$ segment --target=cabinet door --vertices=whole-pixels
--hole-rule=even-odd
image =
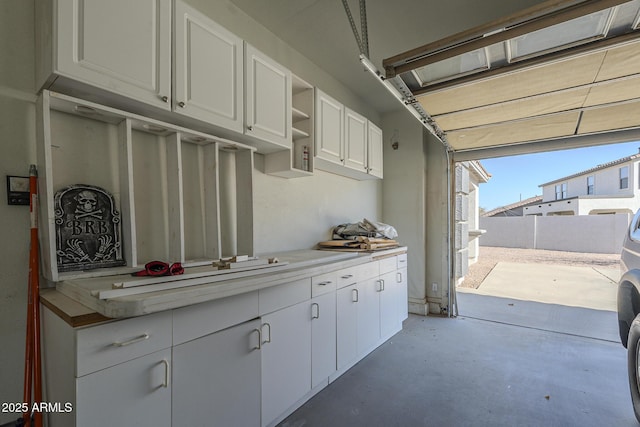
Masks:
[[[379,293],[380,297],[380,331],[382,339],[386,339],[397,332],[401,329],[399,310],[400,286],[397,284],[395,272],[390,272],[380,277],[382,289]]]
[[[382,130],[369,121],[368,124],[368,168],[367,170],[369,174],[379,178],[383,178],[383,137]]]
[[[259,425],[260,416],[260,351],[258,351],[260,322],[255,320],[173,347],[173,388],[172,411],[173,426],[244,426]]]
[[[311,299],[312,353],[312,388],[320,385],[323,381],[327,382],[329,376],[336,371],[336,292],[331,292]]]
[[[246,112],[245,120],[246,124],[245,133],[262,140],[273,143],[282,148],[290,148],[292,143],[291,129],[292,125],[291,102],[292,98],[291,75],[290,71],[247,44],[245,48],[245,68],[246,78],[245,82]]]
[[[174,110],[179,113],[238,132],[243,132],[243,40],[181,1],[177,1],[175,8],[175,43],[174,47],[175,63],[175,87]]]
[[[408,318],[408,287],[407,272],[407,268],[401,268],[396,273],[396,284],[399,288],[398,308],[398,312],[400,323]]]
[[[359,291],[355,284],[347,287],[337,290],[337,311],[336,315],[337,321],[337,346],[336,350],[337,356],[337,370],[341,369],[354,361],[358,357],[357,342],[358,333],[357,320],[357,312],[359,300]]]
[[[315,138],[315,155],[320,158],[336,164],[343,165],[343,142],[344,106],[340,103],[318,89],[316,89],[315,128],[316,133]]]
[[[309,310],[309,302],[305,301],[262,317],[262,425],[267,425],[288,409],[311,390],[311,322]]]
[[[377,277],[358,283],[357,287],[358,291],[357,330],[358,330],[357,341],[358,354],[362,357],[369,353],[377,345],[380,338],[380,294],[382,291],[382,284]]]
[[[344,162],[345,166],[364,173],[367,169],[367,119],[349,108],[345,108],[344,157]]]
[[[74,409],[77,419],[77,426],[109,427],[118,425],[159,427],[164,426],[171,427],[171,386],[170,382],[171,350],[166,349],[76,379],[76,405]]]
[[[171,0],[114,0],[110,1],[96,0],[59,0],[57,14],[57,63],[53,66],[58,73],[110,91],[170,110],[171,86]]]

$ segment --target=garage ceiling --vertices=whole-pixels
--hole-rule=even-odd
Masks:
[[[443,132],[444,138],[453,151],[460,152],[593,135],[608,135],[623,130],[640,129],[640,1],[550,1],[488,25],[484,25],[384,60],[387,77],[400,76],[415,98],[411,100],[427,112]]]
[[[640,73],[640,31],[638,27],[640,0],[485,0],[481,2],[470,0],[366,0],[370,54],[370,61],[388,83],[399,80],[410,90],[405,100],[431,115],[458,160],[464,160],[616,142],[640,140]],[[337,79],[380,113],[398,109],[401,105],[373,78],[363,76],[358,49],[341,0],[228,0]],[[386,63],[411,47],[427,44],[411,51],[420,61],[451,57],[451,51],[459,53],[471,43],[477,44],[472,53],[486,40],[493,40],[484,54],[461,67],[462,75],[446,76],[452,61],[417,71],[415,57],[404,61],[405,70],[390,74]],[[562,16],[567,10],[582,19],[576,25],[556,28],[542,36],[543,52],[533,52],[540,43],[528,42],[525,30],[546,21],[537,19],[550,13]],[[512,51],[507,51],[505,40],[497,41],[510,32],[516,33]],[[359,0],[347,0],[358,26]],[[588,17],[580,9],[586,6],[596,14]],[[417,79],[422,78],[429,83],[423,87]],[[430,80],[428,73],[434,70],[434,78]],[[562,50],[554,50],[557,44],[562,44]]]

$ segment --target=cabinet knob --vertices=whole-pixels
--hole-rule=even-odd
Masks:
[[[168,96],[162,96],[161,99],[163,102],[167,103],[169,99]]]
[[[253,126],[249,125],[248,127],[247,125],[247,130],[249,131],[253,131]]]
[[[179,102],[177,105],[181,108],[184,108],[185,107],[185,103],[183,102]]]

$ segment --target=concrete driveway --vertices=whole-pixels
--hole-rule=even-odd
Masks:
[[[609,311],[616,311],[616,302],[617,282],[620,276],[619,269],[592,267],[583,267],[560,265],[551,265],[505,262],[499,262],[477,289],[460,287],[456,290],[460,292],[522,300]]]

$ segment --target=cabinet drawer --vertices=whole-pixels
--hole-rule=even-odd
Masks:
[[[259,314],[262,315],[276,311],[281,309],[311,299],[311,277],[303,279],[259,290]]]
[[[397,268],[397,256],[392,256],[394,257],[384,258],[380,260],[379,261],[379,265],[380,269],[379,273],[380,275],[388,273],[396,270]]]
[[[337,277],[337,289],[340,289],[350,285],[357,283],[361,274],[362,273],[358,274],[362,267],[363,266],[355,266],[344,269],[336,271]]]
[[[380,267],[378,261],[374,261],[358,266],[356,274],[357,274],[358,282],[360,282],[376,277],[380,275]]]
[[[168,311],[113,322],[102,325],[81,329],[76,332],[77,357],[76,376],[79,377],[163,349],[172,347],[172,313]]]
[[[397,269],[407,268],[408,263],[407,262],[407,254],[405,253],[406,254],[401,254],[397,256]]]
[[[311,296],[314,297],[331,292],[336,290],[337,286],[337,273],[336,271],[312,277],[311,282],[312,283],[311,290]]]
[[[174,310],[173,319],[173,346],[178,345],[250,320],[258,317],[258,310],[259,302],[258,291],[247,293],[181,308]]]

